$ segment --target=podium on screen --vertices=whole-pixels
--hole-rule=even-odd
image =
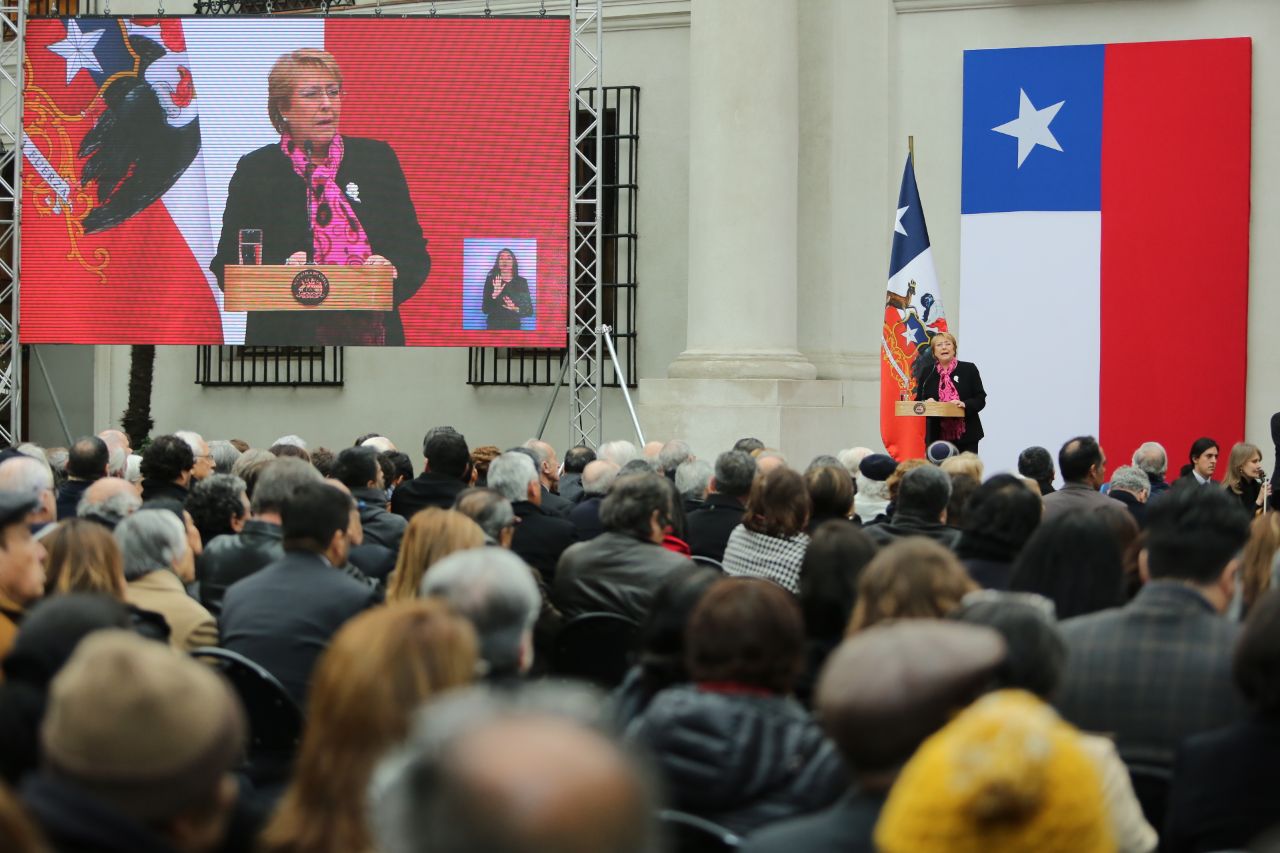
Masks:
[[[965,417],[965,409],[956,403],[952,402],[899,401],[894,404],[896,416],[919,417]]]
[[[229,265],[224,271],[224,309],[230,311],[310,311],[323,310],[360,311],[394,311],[393,284],[394,274],[390,266],[296,265]]]

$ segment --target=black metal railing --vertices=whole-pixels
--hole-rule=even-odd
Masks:
[[[197,350],[195,383],[208,387],[291,387],[310,386],[335,387],[344,385],[344,347],[302,346],[199,346]]]

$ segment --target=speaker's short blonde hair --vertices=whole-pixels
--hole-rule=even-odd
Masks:
[[[282,112],[290,103],[297,77],[301,71],[308,68],[319,69],[329,74],[340,87],[342,83],[342,73],[336,59],[328,52],[313,48],[300,48],[282,56],[275,62],[268,76],[268,111],[271,122],[276,131],[282,134],[286,131],[287,125]]]

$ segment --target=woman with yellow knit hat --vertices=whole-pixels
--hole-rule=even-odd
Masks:
[[[1115,850],[1097,766],[1081,747],[1077,731],[1065,722],[1046,704],[1023,690],[1002,690],[982,698],[925,742],[905,767],[891,791],[875,831],[875,842],[882,853],[1095,853],[1111,853]]]

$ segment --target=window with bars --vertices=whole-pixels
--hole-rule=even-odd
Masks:
[[[638,192],[639,88],[632,86],[604,87],[599,126],[603,130],[601,176],[602,207],[601,298],[600,322],[611,327],[619,362],[629,387],[636,387],[637,339],[637,200]],[[567,352],[565,348],[499,348],[471,347],[468,362],[468,384],[508,386],[552,385],[559,382]],[[603,385],[618,388],[621,378],[607,356],[603,365]],[[579,143],[584,152],[594,152],[595,133],[585,136]],[[594,107],[594,90],[582,90]],[[589,176],[580,168],[578,181],[585,181]],[[590,287],[584,281],[573,286]]]
[[[297,387],[304,386],[336,387],[344,385],[344,351],[342,347],[304,346],[199,346],[197,350],[196,383],[208,387]]]

